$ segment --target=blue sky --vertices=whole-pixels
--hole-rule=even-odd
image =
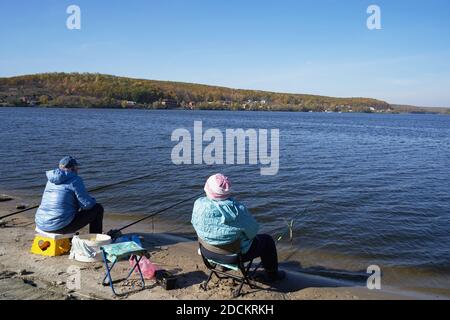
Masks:
[[[337,96],[363,96],[379,98],[394,103],[450,107],[450,0],[413,1],[409,0],[286,0],[273,1],[259,0],[150,0],[144,1],[42,0],[20,1],[0,1],[0,76],[59,71],[72,72],[95,72],[149,79],[170,80],[221,85],[230,87]],[[382,30],[367,30],[367,6],[375,4],[381,8]],[[81,7],[81,30],[66,29],[67,6],[75,4]]]

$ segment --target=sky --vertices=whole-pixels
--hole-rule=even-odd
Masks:
[[[240,0],[130,0],[126,1],[104,0],[13,0],[0,2],[0,77],[47,72],[94,72],[139,78],[201,83],[239,88],[345,97],[373,97],[393,103],[426,106],[450,107],[450,1],[446,0]],[[81,30],[71,30],[66,27],[68,5],[79,5],[81,12]],[[366,21],[370,17],[366,9],[373,4],[378,5],[381,11],[381,30],[368,30]]]

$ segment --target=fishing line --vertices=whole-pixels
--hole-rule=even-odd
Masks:
[[[115,186],[147,178],[156,175],[162,174],[167,172],[172,169],[168,169],[168,170],[161,171],[156,173],[147,174],[132,178],[120,181],[110,184],[102,186],[95,187],[91,189],[87,190],[90,192],[95,192],[109,188]],[[11,213],[0,217],[0,219],[8,218],[9,217],[25,212],[35,209],[39,207],[39,205],[36,205],[31,207]]]
[[[159,210],[149,215],[131,223],[118,229],[113,229],[107,232],[107,235],[109,235],[114,238],[119,236],[120,235],[122,230],[126,229],[134,225],[150,218],[152,218],[160,214],[173,208],[189,201],[195,198],[202,196],[205,192],[202,192],[184,200],[178,202],[172,205],[165,208]]]

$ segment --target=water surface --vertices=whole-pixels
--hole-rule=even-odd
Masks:
[[[0,191],[20,194],[38,202],[46,181],[44,171],[55,167],[61,157],[67,154],[75,155],[82,164],[81,174],[89,188],[148,173],[155,174],[150,178],[110,189],[94,194],[108,212],[146,214],[202,191],[205,179],[211,174],[221,171],[231,178],[237,198],[247,204],[262,225],[262,230],[276,236],[286,231],[286,221],[308,207],[307,212],[299,215],[295,222],[292,244],[287,238],[279,243],[281,255],[289,268],[323,267],[327,271],[365,271],[369,265],[379,265],[384,273],[383,282],[407,290],[450,294],[450,117],[439,115],[401,115],[355,114],[175,111],[0,108]],[[174,144],[170,139],[171,132],[178,127],[192,130],[194,120],[202,120],[204,128],[231,128],[280,129],[280,170],[277,176],[260,176],[260,166],[174,166],[169,158]],[[180,232],[194,232],[189,224],[192,204],[185,204],[163,215]]]

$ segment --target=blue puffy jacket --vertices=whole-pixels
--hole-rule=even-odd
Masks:
[[[86,210],[90,209],[96,204],[96,200],[90,196],[85,188],[83,181],[75,172],[68,172],[58,169],[46,172],[48,180],[42,199],[41,203],[36,213],[35,220],[37,227],[42,230],[50,232],[58,230],[65,227],[70,224],[79,210]]]
[[[197,199],[194,205],[191,222],[199,238],[211,245],[224,245],[232,243],[238,239],[241,239],[241,247],[242,253],[246,253],[249,249],[259,229],[259,225],[244,205],[231,198],[223,201],[215,201],[205,197]]]

